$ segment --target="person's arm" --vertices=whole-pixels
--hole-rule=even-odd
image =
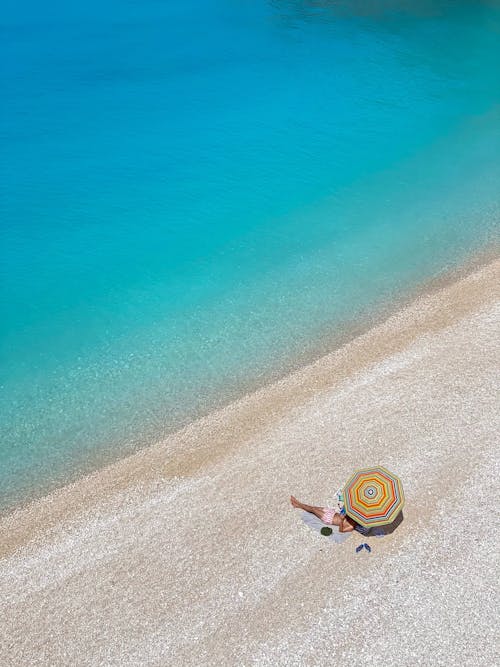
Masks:
[[[339,532],[342,533],[351,532],[354,530],[354,526],[352,522],[348,517],[344,517],[340,523],[339,526]]]

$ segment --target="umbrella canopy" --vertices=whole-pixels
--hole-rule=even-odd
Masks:
[[[344,488],[344,505],[346,514],[359,524],[365,527],[374,527],[392,523],[404,505],[404,497],[402,485],[398,477],[381,466],[357,470],[347,482]]]

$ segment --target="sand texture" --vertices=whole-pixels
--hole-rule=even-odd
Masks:
[[[0,520],[0,661],[2,666],[176,666],[275,665],[489,666],[500,664],[498,494],[499,462],[500,260],[496,260],[454,283],[419,299],[362,336],[296,373],[194,423],[160,443],[13,512]],[[355,468],[382,464],[401,476],[407,496],[403,522],[391,536],[369,540],[373,552],[354,553],[362,538],[356,533],[339,545],[311,530],[289,503],[290,493],[307,502],[324,504]]]

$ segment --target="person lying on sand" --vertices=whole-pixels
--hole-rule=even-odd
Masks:
[[[368,530],[354,521],[339,509],[315,506],[308,505],[299,501],[294,496],[290,496],[290,500],[293,507],[309,512],[315,515],[325,524],[338,526],[340,533],[344,533],[351,532],[355,530],[365,535],[367,534]]]

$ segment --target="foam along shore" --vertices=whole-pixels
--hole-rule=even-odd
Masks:
[[[5,664],[20,665],[368,665],[494,665],[499,661],[495,621],[499,611],[496,560],[499,546],[492,513],[498,502],[500,260],[495,260],[455,282],[420,298],[349,344],[277,382],[194,423],[160,443],[17,510],[0,520],[0,654]],[[307,502],[326,503],[354,468],[377,464],[386,466],[402,478],[406,499],[403,523],[389,536],[371,541],[372,553],[355,553],[359,535],[337,545],[308,528],[289,504],[290,492]]]

